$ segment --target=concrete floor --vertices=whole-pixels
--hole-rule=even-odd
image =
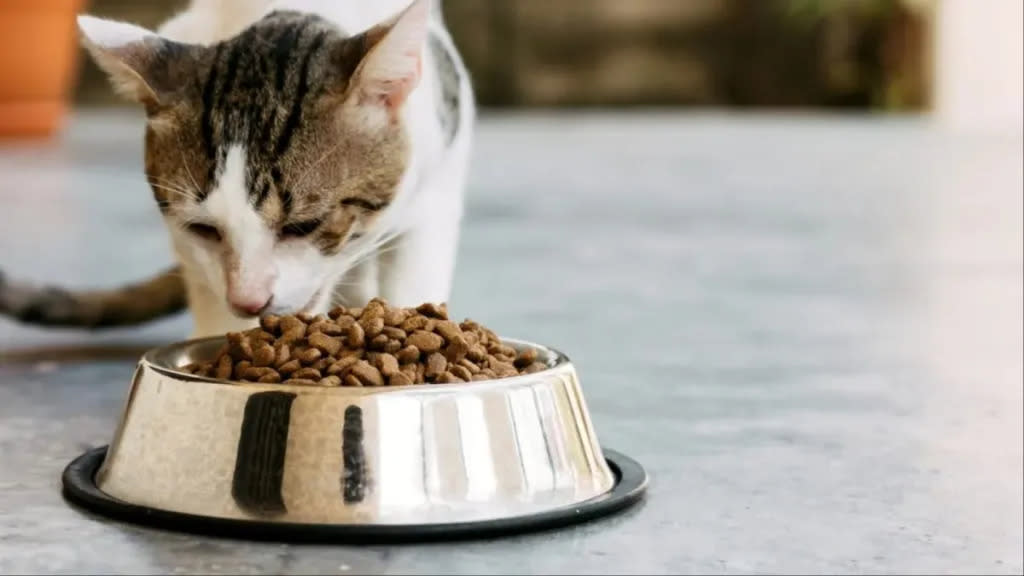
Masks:
[[[137,351],[108,356],[76,348],[96,344],[147,347],[185,336],[186,318],[96,337],[72,332],[48,332],[0,323],[0,573],[684,573],[758,572],[1022,573],[1022,133],[954,135],[920,121],[796,117],[600,116],[529,116],[485,118],[481,130],[452,312],[476,318],[506,334],[559,346],[576,361],[602,443],[642,461],[653,479],[646,503],[622,516],[569,530],[493,541],[429,546],[289,546],[192,537],[108,522],[71,508],[59,496],[59,476],[66,463],[86,448],[110,441]],[[87,286],[110,285],[154,272],[169,261],[159,218],[141,178],[138,117],[82,115],[59,146],[2,145],[0,267],[15,276]]]

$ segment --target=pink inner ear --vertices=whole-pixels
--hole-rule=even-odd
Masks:
[[[360,91],[359,102],[363,104],[370,104],[383,105],[393,111],[401,106],[418,83],[422,73],[422,58],[419,52],[411,51],[406,54],[415,59],[414,69],[407,75],[389,79],[373,79]]]

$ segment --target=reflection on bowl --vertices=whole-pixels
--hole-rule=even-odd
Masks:
[[[525,515],[578,504],[611,491],[615,480],[595,436],[574,367],[562,353],[532,343],[506,340],[513,347],[535,346],[549,369],[534,374],[474,383],[386,388],[328,388],[219,382],[179,372],[175,368],[212,357],[224,340],[213,338],[181,343],[149,352],[140,360],[118,429],[95,482],[101,491],[121,501],[156,509],[218,518],[311,524],[366,524],[399,525],[481,521]]]

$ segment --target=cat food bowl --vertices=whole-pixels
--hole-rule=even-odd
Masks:
[[[186,374],[177,368],[212,357],[224,342],[220,337],[180,343],[148,352],[139,362],[117,430],[109,446],[88,451],[69,464],[64,474],[65,495],[70,501],[116,519],[193,532],[282,540],[412,540],[492,535],[566,525],[622,510],[640,499],[647,485],[646,473],[635,461],[599,446],[574,368],[564,354],[532,343],[504,340],[513,347],[535,346],[548,369],[533,374],[472,383],[370,388],[330,388],[224,382]]]

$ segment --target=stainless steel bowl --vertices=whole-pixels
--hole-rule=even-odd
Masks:
[[[224,341],[214,338],[181,343],[152,351],[139,362],[117,431],[94,481],[99,491],[124,503],[169,512],[215,518],[282,523],[346,525],[416,525],[483,521],[528,515],[577,505],[610,492],[616,480],[597,440],[574,367],[562,353],[533,343],[505,340],[515,348],[536,347],[549,369],[534,374],[477,383],[386,388],[325,388],[231,383],[192,376],[176,369],[189,363],[210,358]]]

